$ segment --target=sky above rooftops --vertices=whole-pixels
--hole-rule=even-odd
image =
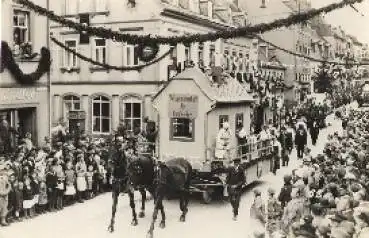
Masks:
[[[342,29],[347,33],[356,37],[360,42],[369,44],[369,0],[364,0],[364,2],[359,4],[354,4],[355,8],[361,13],[356,12],[355,10],[350,7],[347,7],[342,9],[336,10],[325,15],[324,20],[325,18],[326,22],[334,26],[342,26]],[[333,3],[340,2],[340,0],[311,0],[312,7],[317,8]],[[365,16],[360,15],[364,14]],[[269,0],[274,1],[276,0]]]

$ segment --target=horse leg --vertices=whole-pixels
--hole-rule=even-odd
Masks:
[[[183,191],[181,192],[180,201],[180,208],[182,212],[181,216],[180,217],[180,221],[183,222],[185,221],[187,212],[188,212],[188,208],[189,196],[187,191]]]
[[[132,212],[132,216],[133,216],[132,220],[131,225],[136,226],[138,224],[136,211],[135,208],[134,194],[134,190],[130,188],[129,189],[129,193],[128,191],[130,201],[130,205]]]
[[[141,187],[143,188],[140,188],[139,190],[141,194],[142,199],[141,200],[141,210],[139,214],[140,219],[141,218],[145,217],[145,208],[146,196],[146,192],[145,188]]]
[[[113,191],[112,194],[113,201],[112,208],[112,215],[110,224],[108,228],[108,229],[110,232],[114,232],[114,228],[115,220],[116,211],[118,203],[118,200],[119,192]]]
[[[164,209],[164,207],[162,201],[161,202],[159,208],[161,212],[161,219],[162,217],[160,224],[159,223],[160,228],[165,228],[166,224],[166,215]]]
[[[153,235],[155,223],[156,222],[159,208],[159,204],[161,203],[162,199],[160,196],[156,198],[154,202],[154,210],[153,214],[152,219],[149,230],[147,234],[147,238],[151,238],[155,237]]]

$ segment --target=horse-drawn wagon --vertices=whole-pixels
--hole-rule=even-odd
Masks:
[[[226,195],[226,177],[225,170],[234,158],[240,158],[244,169],[248,185],[258,179],[263,175],[271,171],[271,147],[269,141],[244,144],[240,144],[236,136],[237,127],[241,124],[245,131],[250,131],[251,111],[254,102],[253,98],[237,80],[228,77],[221,83],[214,83],[211,78],[196,68],[188,68],[171,80],[154,96],[153,105],[157,112],[159,131],[157,141],[158,145],[156,153],[159,160],[165,161],[172,158],[184,158],[190,162],[194,170],[191,187],[191,193],[202,193],[203,201],[208,204],[217,190],[222,195]],[[219,131],[225,123],[229,124],[230,132],[229,144],[224,149],[223,156],[216,155],[217,146],[216,139]]]

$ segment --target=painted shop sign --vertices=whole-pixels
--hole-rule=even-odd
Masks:
[[[68,115],[68,119],[79,120],[85,119],[86,118],[86,114],[85,111],[69,111]]]
[[[198,109],[198,96],[194,95],[184,94],[170,94],[169,97],[169,107],[168,114],[169,118],[186,118],[193,119],[197,117]]]
[[[35,88],[1,88],[0,91],[0,103],[9,103],[20,101],[25,101],[34,100],[36,96],[36,92]]]

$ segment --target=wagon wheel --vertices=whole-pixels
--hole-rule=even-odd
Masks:
[[[208,190],[204,190],[202,193],[203,202],[206,204],[207,204],[211,203],[212,199],[211,192]]]

